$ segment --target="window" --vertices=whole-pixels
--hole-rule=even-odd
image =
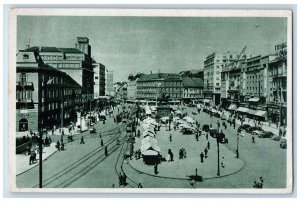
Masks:
[[[26,73],[21,73],[20,76],[20,81],[22,84],[26,82],[27,81],[27,77]]]
[[[98,79],[98,76],[96,76],[95,79]]]
[[[219,83],[216,83],[216,86],[219,86]]]

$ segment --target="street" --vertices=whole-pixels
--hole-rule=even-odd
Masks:
[[[66,144],[66,150],[57,152],[53,155],[43,162],[43,187],[48,188],[78,188],[82,187],[89,188],[119,188],[118,175],[124,172],[127,177],[127,183],[126,188],[136,187],[140,182],[144,188],[191,188],[189,181],[185,179],[172,179],[167,177],[153,176],[138,171],[132,168],[129,161],[123,159],[124,155],[128,148],[128,144],[126,140],[125,124],[118,124],[114,123],[113,118],[108,118],[107,123],[98,122],[95,126],[97,134],[91,134],[87,131],[81,134],[84,138],[85,144],[79,144],[81,136],[75,137],[75,141]],[[256,138],[256,142],[252,143],[251,134],[245,134],[244,137],[239,137],[239,160],[244,162],[244,165],[237,169],[237,172],[226,176],[215,177],[195,183],[194,188],[252,188],[253,182],[263,176],[264,182],[264,188],[284,188],[286,185],[286,150],[280,148],[278,141],[271,140],[270,138]],[[39,175],[38,166],[22,174],[17,176],[17,186],[27,188],[38,187],[38,179]],[[238,126],[234,129],[228,125],[227,129],[221,128],[228,139],[229,143],[221,146],[226,148],[229,152],[234,154],[237,146],[237,130]],[[186,107],[185,112],[201,124],[201,128],[203,124],[212,124],[214,128],[217,128],[217,118],[211,117],[203,112],[194,116],[191,112],[197,109],[193,107]],[[183,167],[188,173],[195,169],[194,165],[201,164],[197,162],[184,164]],[[210,169],[216,169],[216,153],[211,156],[213,167]],[[161,129],[161,133],[168,137],[170,133],[174,133],[174,131],[165,131],[165,129]],[[100,147],[100,141],[99,132],[101,131],[104,146]],[[227,160],[227,156],[225,160],[225,166],[238,159]],[[196,156],[199,156],[199,151],[189,150],[189,153],[194,152]],[[108,149],[108,156],[104,156],[105,145]],[[179,149],[181,140],[178,142],[174,141],[174,143]],[[196,142],[192,134],[189,140]],[[117,138],[120,142],[120,145],[117,144]],[[182,134],[179,138],[185,138]],[[213,138],[210,143],[214,144]],[[118,132],[120,127],[121,133]],[[160,147],[164,148],[164,144]],[[166,173],[171,172],[167,170]]]

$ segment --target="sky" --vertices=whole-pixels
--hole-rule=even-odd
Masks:
[[[18,16],[17,21],[17,50],[25,49],[30,37],[30,46],[75,47],[76,37],[80,36],[89,38],[92,49],[92,56],[96,61],[105,65],[110,71],[114,71],[114,81],[126,81],[129,74],[157,72],[176,73],[185,70],[199,70],[203,69],[205,57],[209,54],[216,51],[223,53],[229,51],[235,53],[240,53],[244,46],[247,46],[246,53],[258,55],[273,53],[276,44],[286,42],[287,38],[286,27],[287,18],[277,18],[271,17],[267,18],[251,17],[177,17],[98,17],[49,16]]]

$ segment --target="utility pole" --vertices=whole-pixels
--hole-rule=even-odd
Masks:
[[[43,138],[42,140],[43,134],[42,124],[43,126],[43,121],[42,119],[40,126],[40,132],[39,143],[38,141],[39,145],[39,188],[42,188],[42,155],[43,151],[42,144]]]

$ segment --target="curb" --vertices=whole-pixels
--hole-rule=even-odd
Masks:
[[[172,177],[160,176],[147,173],[139,170],[131,165],[130,160],[128,164],[132,169],[134,169],[136,171],[141,173],[147,175],[159,178],[168,179],[185,180],[190,180],[190,178],[180,178]],[[224,175],[213,177],[204,177],[203,180],[206,180],[220,178],[225,177],[236,174],[237,173],[243,169],[244,169],[244,168],[246,164],[244,160],[240,159],[243,163],[243,166],[239,169],[236,171],[235,172]]]

